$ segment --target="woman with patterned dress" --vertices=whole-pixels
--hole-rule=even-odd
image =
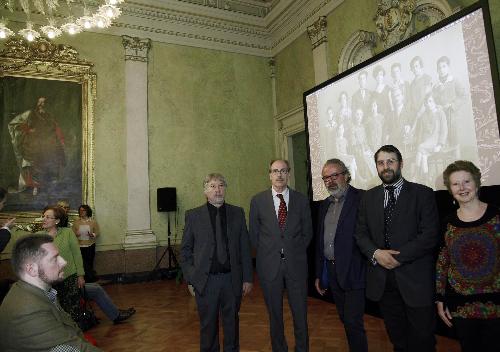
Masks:
[[[436,304],[439,316],[448,327],[454,327],[463,352],[475,351],[488,352],[498,351],[500,327],[500,210],[494,206],[480,201],[478,195],[481,179],[481,172],[471,161],[456,161],[447,167],[443,174],[444,184],[460,207],[448,218],[443,247],[440,252],[437,264],[436,286],[437,292]]]
[[[79,316],[80,289],[84,287],[85,283],[84,276],[85,275],[82,258],[78,241],[76,235],[70,228],[60,227],[61,222],[65,216],[64,210],[58,206],[49,206],[44,209],[42,226],[43,230],[38,233],[45,233],[54,238],[54,245],[58,248],[60,256],[63,257],[67,264],[64,269],[64,281],[53,286],[58,293],[59,302],[62,308],[77,322]]]

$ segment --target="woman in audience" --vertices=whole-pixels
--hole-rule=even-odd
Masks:
[[[58,284],[54,285],[54,289],[57,290],[60,304],[65,311],[70,314],[74,321],[78,320],[80,293],[80,288],[83,288],[85,284],[83,263],[77,238],[74,233],[70,228],[60,227],[61,222],[65,216],[64,210],[58,206],[49,206],[44,209],[43,216],[42,233],[46,233],[53,237],[55,246],[57,247],[61,256],[66,260],[67,264],[64,269],[64,281]]]
[[[439,254],[436,279],[437,293],[437,309],[440,317],[448,327],[454,327],[463,352],[474,351],[489,352],[498,351],[498,334],[500,330],[500,212],[497,207],[480,201],[478,195],[481,182],[481,171],[470,161],[456,161],[447,167],[443,174],[444,184],[460,207],[450,215],[444,239],[445,243]]]
[[[78,236],[83,261],[84,269],[86,274],[85,278],[87,282],[93,282],[97,281],[97,276],[94,269],[94,263],[96,244],[95,245],[96,238],[99,234],[99,227],[97,222],[92,217],[92,209],[86,204],[80,205],[78,212],[80,217],[74,223],[72,227],[73,231]]]

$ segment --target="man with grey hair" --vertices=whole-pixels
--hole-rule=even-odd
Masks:
[[[322,171],[322,178],[330,196],[321,202],[318,211],[316,242],[316,274],[315,287],[319,294],[323,296],[328,288],[330,289],[336,305],[339,316],[343,324],[351,352],[368,352],[367,339],[363,319],[365,303],[365,281],[366,269],[363,257],[356,244],[354,236],[359,203],[364,191],[355,188],[349,184],[351,177],[349,171],[344,162],[338,159],[329,159],[324,165]]]
[[[207,203],[196,208],[186,211],[185,218],[185,225],[180,254],[180,261],[184,277],[195,289],[196,299],[200,321],[200,351],[220,351],[218,331],[219,323],[219,313],[222,317],[222,324],[224,332],[223,350],[226,352],[239,351],[239,311],[242,297],[250,292],[252,288],[253,274],[250,245],[246,224],[244,212],[242,208],[225,203],[225,193],[227,185],[223,175],[216,173],[212,173],[206,176],[203,185]]]
[[[50,235],[29,235],[18,240],[14,246],[11,260],[13,269],[19,279],[12,287],[0,307],[0,351],[40,351],[62,352],[85,351],[102,351],[84,340],[82,332],[69,315],[62,309],[57,300],[57,292],[50,286],[63,280],[66,262],[61,256]]]
[[[286,288],[289,304],[293,318],[296,352],[305,352],[309,350],[309,341],[307,317],[307,278],[308,274],[307,249],[313,234],[309,201],[304,195],[288,187],[290,166],[287,160],[278,159],[270,161],[269,168],[270,188],[254,196],[251,201],[249,220],[249,230],[251,242],[256,251],[256,262],[257,270],[268,312],[270,324],[270,333],[273,352],[284,352],[289,350],[284,333],[283,312],[283,296]]]

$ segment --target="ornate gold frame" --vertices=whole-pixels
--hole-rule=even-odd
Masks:
[[[81,84],[82,90],[82,202],[94,208],[94,118],[96,95],[96,75],[93,71],[93,64],[79,57],[78,52],[70,46],[61,44],[55,44],[43,38],[31,43],[21,39],[12,39],[6,42],[4,48],[0,53],[0,77],[10,76],[75,82]],[[0,214],[0,218],[16,216],[16,222],[21,229],[31,230],[28,225],[40,216],[39,209],[35,211],[7,213]]]

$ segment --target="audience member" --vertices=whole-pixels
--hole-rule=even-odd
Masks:
[[[184,233],[182,241],[180,261],[184,276],[188,282],[194,287],[200,322],[200,351],[219,351],[219,314],[221,315],[224,334],[223,351],[239,351],[239,311],[242,297],[251,291],[253,278],[250,246],[244,212],[242,208],[225,203],[225,193],[227,185],[224,176],[215,172],[206,176],[204,183],[204,193],[207,199],[206,204],[186,212]]]
[[[440,317],[448,327],[454,327],[463,352],[489,352],[498,351],[498,335],[500,327],[500,210],[496,207],[479,200],[479,188],[481,184],[481,172],[472,162],[459,160],[449,165],[443,173],[444,184],[460,207],[447,218],[447,228],[445,234],[445,243],[440,252],[437,264],[436,284],[437,292],[437,309]]]
[[[366,291],[368,299],[378,302],[390,340],[394,347],[394,351],[422,352],[435,350],[434,272],[435,260],[434,255],[439,239],[438,231],[439,225],[437,208],[433,191],[428,187],[405,180],[402,176],[403,161],[400,151],[392,145],[384,145],[374,155],[378,174],[383,184],[368,190],[361,200],[355,236],[361,252],[373,262],[367,268],[367,282]]]
[[[287,160],[273,160],[269,166],[269,175],[272,185],[271,189],[261,192],[252,198],[250,208],[249,231],[251,242],[256,251],[256,266],[270,320],[270,333],[273,352],[289,351],[284,333],[283,312],[283,296],[285,287],[294,322],[295,352],[309,351],[309,341],[307,317],[307,295],[308,291],[307,282],[308,269],[307,258],[307,248],[312,238],[312,224],[308,198],[300,193],[289,188],[288,184],[290,168]]]
[[[363,319],[365,304],[365,289],[366,269],[364,259],[355,242],[354,235],[359,203],[363,192],[349,185],[351,178],[350,173],[343,161],[336,159],[330,159],[324,165],[322,171],[322,178],[330,196],[321,202],[319,207],[316,240],[316,272],[315,287],[320,295],[324,295],[328,287],[331,291],[340,319],[343,323],[349,346],[350,352],[368,352],[367,339]],[[326,282],[321,283],[323,278],[327,278]]]
[[[11,236],[10,229],[13,225],[16,218],[12,218],[7,221],[3,223],[0,229],[0,253],[2,252],[10,240]],[[7,192],[4,188],[0,187],[0,210],[2,210],[7,200]]]
[[[97,281],[97,276],[94,267],[94,263],[96,247],[96,237],[100,234],[99,226],[96,220],[92,218],[93,212],[91,208],[86,204],[82,204],[78,209],[79,217],[73,224],[72,228],[79,240],[80,249],[82,256],[85,274],[85,280],[88,282],[93,282]]]
[[[12,253],[12,263],[13,269],[19,279],[13,286],[0,307],[0,350],[13,352],[40,351],[101,351],[84,340],[82,332],[71,318],[59,305],[57,298],[57,291],[50,287],[55,283],[63,280],[66,261],[60,256],[51,236],[45,235],[31,235],[17,240]]]
[[[64,280],[54,286],[59,295],[60,303],[64,310],[70,314],[75,321],[77,321],[80,308],[79,303],[81,295],[80,290],[85,284],[82,258],[76,236],[70,228],[59,227],[61,221],[66,215],[63,209],[58,206],[49,206],[44,209],[43,216],[42,231],[39,233],[45,233],[51,236],[54,240],[54,244],[58,249],[60,254],[67,263],[64,269]]]
[[[125,310],[118,309],[105,290],[97,283],[84,283],[85,291],[87,295],[87,298],[94,301],[108,318],[116,324],[124,321],[128,319],[135,314],[136,310],[132,307]]]

